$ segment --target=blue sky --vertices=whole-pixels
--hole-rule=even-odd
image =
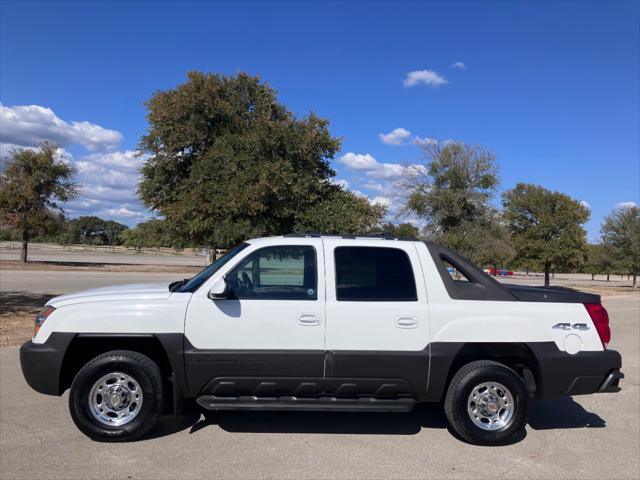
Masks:
[[[185,73],[192,69],[228,74],[244,71],[261,76],[279,92],[279,98],[300,116],[312,110],[331,121],[331,133],[343,138],[343,147],[333,163],[340,179],[346,180],[350,188],[398,208],[394,178],[404,165],[424,162],[414,137],[461,141],[491,148],[499,160],[502,192],[522,180],[565,192],[589,204],[593,215],[588,227],[590,240],[597,239],[602,218],[621,202],[640,202],[640,2],[542,2],[532,3],[498,2],[211,3],[203,2],[1,2],[0,7],[0,101],[2,105],[1,143],[4,155],[12,145],[29,146],[42,137],[60,142],[85,186],[83,196],[68,206],[72,215],[95,213],[133,225],[148,215],[135,198],[137,160],[132,154],[146,125],[144,101],[156,90],[170,88],[185,80]],[[399,135],[388,137],[385,144],[380,136],[401,128]],[[460,61],[465,68],[451,67]]]

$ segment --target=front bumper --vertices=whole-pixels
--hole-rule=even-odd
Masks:
[[[536,397],[541,398],[554,398],[569,395],[615,392],[620,391],[619,382],[624,376],[620,370],[622,365],[621,356],[618,352],[613,350],[595,351],[583,351],[573,355],[560,351],[556,346],[546,344],[530,345],[538,362],[537,388]]]
[[[51,395],[60,395],[64,392],[61,387],[61,374],[64,357],[67,348],[75,334],[71,333],[52,333],[45,343],[40,344],[29,341],[22,345],[20,349],[20,362],[23,375],[28,384],[35,390],[40,393]]]

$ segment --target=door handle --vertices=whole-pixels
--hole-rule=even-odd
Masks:
[[[399,317],[396,321],[396,326],[399,328],[403,328],[408,329],[413,328],[417,328],[419,324],[418,320],[412,317]]]
[[[320,325],[320,318],[318,315],[310,314],[303,314],[298,317],[298,323],[301,325],[305,326],[309,326]]]

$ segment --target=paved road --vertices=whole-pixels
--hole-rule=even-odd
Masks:
[[[168,478],[428,478],[640,478],[638,448],[640,444],[639,333],[640,296],[626,296],[604,299],[612,318],[613,336],[612,347],[623,352],[625,376],[622,393],[585,396],[535,403],[526,437],[514,445],[492,448],[470,446],[457,440],[447,431],[439,406],[424,407],[407,414],[275,413],[233,413],[203,414],[193,407],[187,415],[176,419],[167,416],[147,439],[128,444],[101,444],[90,441],[74,428],[67,410],[68,393],[61,398],[38,395],[27,386],[20,373],[17,347],[0,348],[0,478]]]
[[[134,283],[147,283],[179,280],[186,274],[174,273],[120,272],[104,272],[92,271],[40,270],[36,271],[26,270],[1,270],[0,275],[0,292],[15,292],[19,291],[45,295],[45,294],[56,295],[105,286]]]
[[[205,266],[207,259],[203,256],[162,254],[158,255],[150,253],[139,254],[119,252],[114,253],[90,250],[86,251],[66,251],[61,246],[48,244],[30,244],[28,255],[30,261],[64,262],[83,263],[126,264],[165,265]],[[8,247],[6,242],[0,249],[0,260],[20,260],[20,249],[16,247]]]

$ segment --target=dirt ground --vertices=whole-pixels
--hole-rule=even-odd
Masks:
[[[51,297],[28,293],[2,292],[0,295],[0,346],[17,345],[21,344],[28,340],[32,336],[34,327],[34,319],[36,315],[42,307]]]

